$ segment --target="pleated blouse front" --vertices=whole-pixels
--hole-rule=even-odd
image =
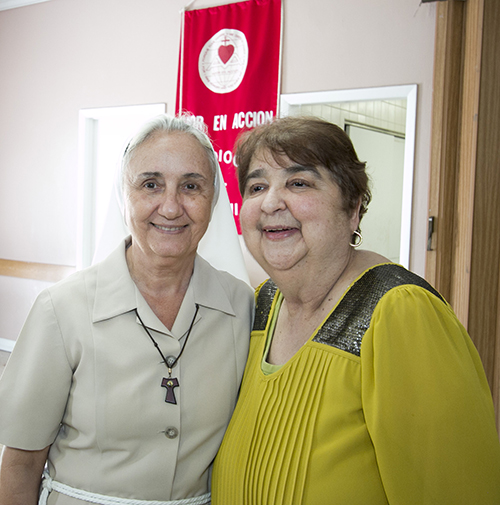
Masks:
[[[267,376],[259,369],[266,336],[253,334],[247,376],[252,378],[250,387],[245,386],[235,414],[217,458],[214,473],[214,504],[294,504],[307,503],[320,505],[333,503],[333,497],[345,499],[337,503],[347,503],[351,493],[356,492],[353,470],[364,479],[363,489],[371,491],[359,503],[374,505],[387,503],[376,467],[375,456],[364,421],[360,394],[360,359],[348,353],[310,341],[277,373]],[[219,482],[220,472],[227,472],[227,477]],[[325,397],[332,398],[332,402],[324,402]],[[336,478],[332,479],[332,468]],[[338,435],[332,438],[332,431]]]

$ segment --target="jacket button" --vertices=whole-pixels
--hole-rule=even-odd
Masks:
[[[165,431],[165,436],[170,439],[175,439],[178,435],[179,434],[178,430],[174,427],[167,427]]]

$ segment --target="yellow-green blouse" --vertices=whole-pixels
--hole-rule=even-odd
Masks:
[[[238,404],[215,462],[212,484],[212,505],[500,505],[500,446],[495,424],[491,395],[477,351],[448,304],[424,280],[399,266],[386,264],[367,270],[353,285],[305,345],[277,372],[265,376],[261,366],[267,335],[279,292],[270,280],[257,291],[257,309],[249,356]]]

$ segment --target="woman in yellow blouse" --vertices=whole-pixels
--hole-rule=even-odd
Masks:
[[[249,250],[272,279],[262,284],[256,292],[257,307],[248,360],[238,404],[214,465],[212,505],[472,505],[500,504],[500,449],[490,392],[477,351],[447,302],[425,280],[373,252],[356,250],[360,239],[359,224],[370,200],[365,164],[360,162],[347,135],[335,125],[314,118],[285,118],[251,131],[238,145],[237,156],[239,182],[243,200],[240,217],[243,234]]]

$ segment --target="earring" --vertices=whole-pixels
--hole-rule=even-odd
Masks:
[[[350,246],[354,248],[358,248],[362,243],[363,242],[363,238],[361,233],[359,230],[355,230],[353,233],[354,242],[349,244],[351,245]],[[358,240],[360,241],[356,242],[356,238],[360,239]]]

